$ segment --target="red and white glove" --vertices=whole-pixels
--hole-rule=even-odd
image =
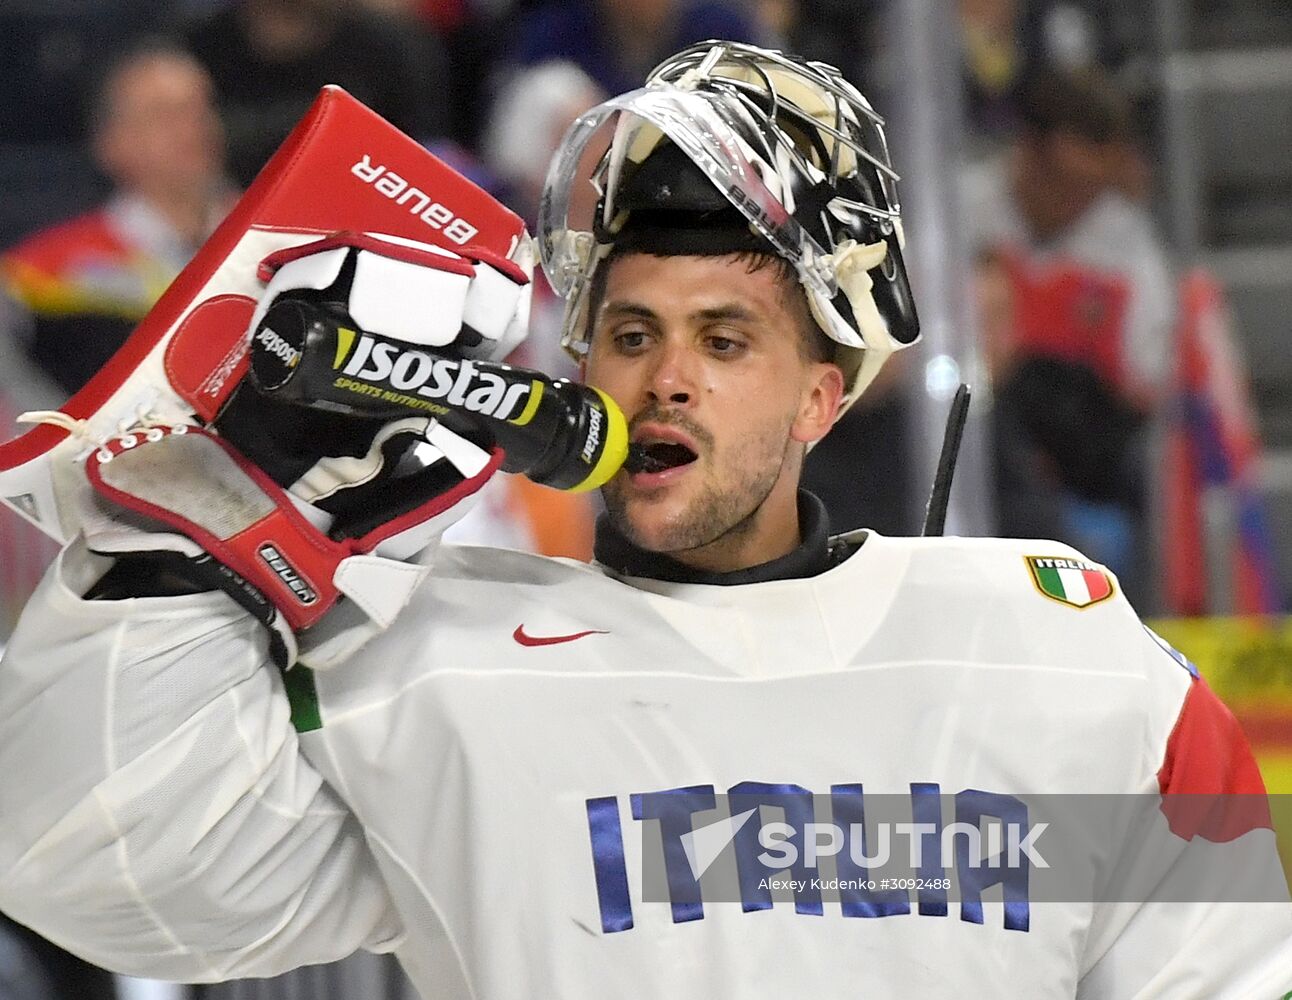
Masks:
[[[267,284],[250,326],[253,331],[277,298],[314,292],[342,309],[360,330],[417,345],[447,350],[462,357],[499,361],[506,357],[527,335],[533,264],[531,244],[525,240],[513,261],[483,248],[467,245],[456,251],[387,235],[339,232],[321,240],[272,253],[259,264],[258,275]]]
[[[358,537],[334,539],[327,532],[324,512],[291,496],[222,439],[206,430],[182,426],[145,428],[109,441],[87,458],[86,471],[95,492],[119,507],[88,531],[87,542],[93,552],[118,556],[175,552],[192,564],[183,572],[174,561],[164,564],[195,582],[225,590],[272,629],[275,658],[287,666],[299,659],[316,668],[334,665],[391,624],[429,570],[424,560],[417,560],[448,526],[469,511],[473,496],[498,468],[502,452],[487,452],[448,431],[448,438],[431,429],[428,443],[453,453],[456,476],[444,469],[445,489],[406,513]],[[354,603],[345,628],[316,630],[344,598]]]
[[[210,425],[136,426],[94,448],[84,463],[89,484],[106,504],[84,524],[90,550],[134,560],[150,560],[200,587],[223,589],[270,627],[272,653],[283,666],[299,661],[315,669],[335,666],[393,622],[427,572],[428,555],[442,532],[471,508],[476,494],[502,463],[502,452],[470,427],[416,416],[390,420],[304,408],[267,398],[246,375],[229,394]],[[278,297],[308,295],[351,318],[357,326],[413,343],[490,358],[510,350],[525,332],[529,277],[522,266],[467,247],[459,254],[409,241],[340,233],[324,240],[273,254],[262,264],[262,278],[270,279],[250,329]]]

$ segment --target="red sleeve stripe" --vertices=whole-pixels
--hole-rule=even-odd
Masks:
[[[1214,843],[1229,842],[1254,829],[1272,829],[1269,804],[1256,761],[1234,716],[1202,679],[1193,679],[1166,748],[1165,758],[1157,776],[1163,799],[1161,807],[1173,833],[1187,841],[1197,836]]]

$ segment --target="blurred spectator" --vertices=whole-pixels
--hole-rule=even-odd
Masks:
[[[237,0],[190,30],[189,45],[212,74],[229,138],[230,162],[236,179],[244,185],[250,182],[307,109],[323,84],[337,84],[420,142],[444,135],[449,115],[445,55],[434,34],[408,28],[351,0]]]
[[[962,54],[967,113],[973,132],[982,136],[995,137],[1015,126],[1014,93],[1024,60],[1017,0],[959,0]]]
[[[489,106],[498,70],[506,57],[512,26],[520,14],[512,0],[362,0],[366,5],[407,19],[438,38],[445,53],[446,135],[466,150],[477,151],[487,118],[481,111]]]
[[[799,0],[754,0],[750,5],[755,18],[759,35],[767,45],[799,53],[809,57],[823,58],[813,52],[809,52],[794,46],[791,41],[802,21],[802,5]]]
[[[1023,91],[1019,106],[1022,128],[1006,159],[979,169],[971,178],[965,202],[971,217],[970,229],[978,251],[997,254],[1010,283],[1013,323],[1009,335],[993,346],[998,396],[1005,399],[1062,482],[1063,537],[1118,572],[1128,593],[1135,597],[1145,562],[1147,487],[1145,435],[1170,375],[1175,292],[1170,265],[1144,207],[1126,196],[1133,132],[1129,106],[1100,71],[1036,71]]]
[[[533,229],[548,165],[565,132],[576,117],[604,99],[604,92],[573,62],[555,61],[519,69],[502,89],[491,113],[482,148],[487,164],[505,183],[508,203]],[[477,511],[489,516],[488,531],[484,516],[468,515],[480,524],[468,524],[455,536],[458,541],[481,541],[587,560],[590,556],[595,504],[588,496],[563,493],[536,487],[522,477],[499,477],[508,487],[485,496]],[[576,374],[571,360],[558,344],[565,303],[553,294],[540,267],[535,274],[529,337],[508,360],[556,376]]]
[[[146,41],[126,53],[105,72],[93,103],[91,117],[93,158],[115,187],[113,195],[102,208],[35,234],[0,257],[0,279],[17,308],[6,312],[5,334],[16,339],[5,347],[11,353],[19,346],[58,391],[58,397],[43,400],[44,406],[58,405],[106,362],[232,205],[232,191],[223,172],[222,134],[207,74],[189,53],[166,41]],[[29,394],[31,387],[23,380],[13,391]],[[4,381],[12,387],[19,381],[10,375]]]
[[[495,64],[502,58],[506,34],[495,15],[484,4],[467,0],[358,0],[360,5],[401,25],[404,30],[420,36],[419,44],[443,54],[443,66],[432,67],[435,85],[444,89],[436,98],[441,102],[439,134],[468,151],[476,151],[485,119],[480,110],[488,105]]]
[[[150,40],[135,43],[104,70],[89,107],[91,155],[114,187],[109,200],[99,209],[41,231],[0,256],[0,276],[5,294],[0,297],[0,436],[7,438],[18,430],[13,419],[24,410],[55,408],[84,384],[119,347],[233,203],[234,193],[223,172],[223,137],[207,74],[192,56],[173,42]],[[0,640],[56,548],[33,528],[8,510],[0,511]],[[92,979],[98,974],[67,956],[63,968],[50,971],[60,981],[81,971]],[[93,999],[110,995],[110,984],[101,989],[67,987],[59,996]],[[51,946],[39,953],[46,958],[61,955]]]
[[[1065,502],[1065,483],[1074,483],[1079,496],[1103,501],[1139,500],[1139,471],[1123,469],[1127,438],[1136,432],[1138,420],[1094,373],[1082,365],[1019,349],[1017,319],[1021,291],[1005,257],[987,252],[975,264],[973,290],[983,357],[995,390],[991,418],[992,468],[996,485],[997,533],[1008,537],[1066,539],[1076,544],[1071,502]],[[1098,541],[1105,556],[1111,548],[1130,546],[1128,522],[1115,519],[1102,526],[1114,536]],[[1079,545],[1092,547],[1087,537]]]
[[[577,65],[568,61],[551,61],[518,70],[500,92],[490,117],[483,147],[486,162],[508,187],[510,206],[524,217],[532,229],[550,160],[566,130],[578,115],[601,102],[605,92]]]
[[[1084,2],[1065,2],[1052,0],[1046,4],[1030,4],[1024,17],[1023,28],[1027,49],[1047,63],[1068,70],[1073,70],[1107,63],[1108,45],[1101,37],[1092,8],[1091,0]]]
[[[876,46],[888,47],[888,12],[891,5],[887,0],[779,0],[781,5],[789,8],[790,20],[788,29],[783,28],[789,49],[810,58],[823,60],[841,68],[847,78],[869,96],[880,92],[881,80],[877,77],[873,51]]]
[[[0,3],[0,63],[4,68],[4,99],[0,103],[0,140],[5,144],[79,143],[85,139],[84,98],[104,66],[106,54],[122,52],[143,36],[168,31],[176,18],[175,4],[169,0],[78,0],[74,3],[14,2]]]
[[[972,294],[983,361],[995,391],[990,419],[991,469],[995,484],[996,534],[1008,537],[1048,539],[1060,537],[1066,532],[1061,511],[1062,478],[1052,458],[1040,444],[1029,426],[1025,402],[1015,390],[1028,384],[1028,378],[1014,379],[1021,359],[1015,348],[1015,293],[1009,272],[1001,256],[986,252],[974,264]]]
[[[487,163],[506,185],[508,204],[523,217],[533,231],[548,165],[565,132],[577,116],[605,99],[603,90],[575,64],[567,61],[553,61],[517,70],[501,91],[490,118],[483,149]],[[555,375],[573,375],[572,362],[560,347],[559,340],[565,302],[554,295],[539,268],[536,272],[529,337],[516,354],[516,363]]]
[[[640,86],[647,72],[668,55],[689,44],[711,38],[759,42],[754,22],[740,9],[715,0],[553,0],[519,19],[514,38],[513,61],[521,67],[551,60],[567,60],[576,63],[608,93],[621,93]]]
[[[745,0],[745,6],[754,19],[754,35],[762,44],[800,54],[805,58],[827,62],[840,68],[847,79],[873,99],[881,85],[874,72],[873,47],[890,45],[885,15],[890,5],[886,0]]]
[[[1042,291],[1062,295],[1054,281],[1071,267],[1075,269],[1072,308],[1035,317],[1036,324],[1048,324],[1049,330],[1026,327],[1020,331],[1021,349],[1038,350],[1037,337],[1052,340],[1048,348],[1095,367],[1141,412],[1148,413],[1160,398],[1170,369],[1174,299],[1172,268],[1145,206],[1126,193],[1144,190],[1143,162],[1135,150],[1134,128],[1128,104],[1106,76],[1098,70],[1037,72],[1025,89],[1021,105],[1022,127],[1007,157],[971,174],[967,200],[971,238],[980,247],[1000,248],[1022,277],[1042,283]],[[1098,328],[1108,328],[1108,336],[1093,337]],[[1080,343],[1082,333],[1094,340]]]
[[[1096,0],[1053,0],[1025,3],[1015,0],[958,0],[961,25],[961,43],[967,112],[971,128],[971,138],[989,146],[1009,137],[1019,125],[1018,90],[1031,69],[1044,64],[1071,71],[1098,65],[1106,50],[1089,7]]]

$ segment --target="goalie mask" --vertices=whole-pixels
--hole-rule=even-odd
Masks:
[[[652,70],[645,87],[612,99],[584,114],[571,126],[549,172],[538,223],[540,250],[550,284],[567,302],[562,344],[578,359],[588,351],[588,298],[595,270],[615,248],[667,255],[711,255],[754,251],[781,257],[793,266],[816,323],[836,345],[835,360],[844,372],[846,392],[840,414],[860,395],[892,352],[918,339],[918,323],[903,261],[901,217],[882,121],[863,96],[832,67],[744,44],[710,41],[687,48]]]

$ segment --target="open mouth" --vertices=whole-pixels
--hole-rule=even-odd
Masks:
[[[630,473],[657,473],[689,464],[698,457],[692,449],[678,442],[643,440],[632,444],[626,467]]]

